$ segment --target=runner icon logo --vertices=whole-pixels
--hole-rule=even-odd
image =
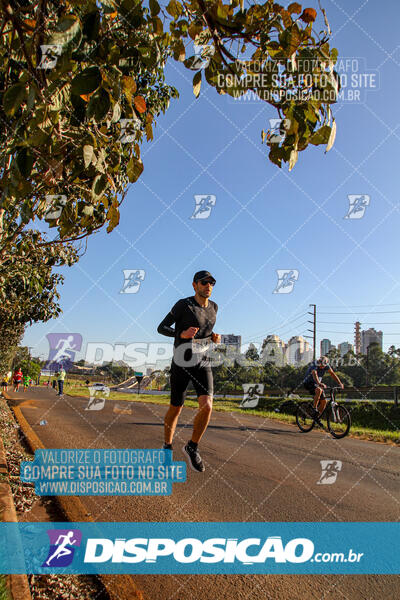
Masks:
[[[61,216],[63,209],[67,203],[67,196],[59,194],[57,195],[45,195],[47,209],[44,215],[44,219],[47,221],[57,220]]]
[[[141,269],[130,270],[125,268],[123,271],[124,279],[124,283],[120,293],[136,293],[140,290],[140,286],[145,277],[145,271]]]
[[[54,529],[50,530],[46,530],[50,541],[50,546],[47,558],[41,567],[65,567],[71,564],[74,556],[75,548],[80,546],[82,537],[81,531],[77,529],[66,530],[60,529]]]
[[[267,140],[268,144],[274,144],[274,143],[278,144],[284,140],[287,131],[290,127],[290,119],[269,118],[270,128],[267,134]]]
[[[129,143],[133,143],[136,137],[136,133],[140,128],[141,122],[137,117],[135,118],[122,118],[119,120],[121,128],[121,132],[119,140],[122,144]]]
[[[190,218],[193,219],[206,219],[210,216],[212,208],[216,205],[216,196],[212,194],[203,195],[197,194],[199,195],[194,195],[195,203],[195,208],[193,213]]]
[[[40,64],[36,67],[39,69],[51,69],[55,67],[57,63],[58,58],[61,54],[62,50],[62,44],[52,44],[50,45],[40,45],[41,50],[42,54]]]
[[[273,292],[274,293],[284,294],[291,293],[293,290],[295,283],[298,279],[299,274],[298,270],[292,269],[293,270],[287,269],[283,270],[281,269],[276,270],[278,277],[278,282],[276,287]]]
[[[48,359],[46,365],[46,369],[57,370],[62,367],[67,371],[72,367],[76,352],[80,351],[82,344],[82,336],[78,333],[68,334],[70,333],[55,333],[46,335],[50,346]]]
[[[320,478],[317,484],[332,484],[336,482],[337,476],[339,472],[342,468],[342,462],[337,460],[322,460],[320,461],[322,472]]]
[[[110,388],[104,384],[98,383],[100,384],[94,384],[89,387],[90,398],[86,407],[85,406],[85,410],[96,410],[94,411],[102,410],[104,407],[106,398],[108,398],[110,393]]]
[[[258,406],[260,396],[263,392],[264,388],[264,384],[246,383],[248,384],[242,384],[244,393],[242,401],[240,405],[241,408],[254,408]]]
[[[360,219],[364,216],[366,208],[370,203],[370,196],[365,194],[348,194],[349,206],[348,211],[344,218],[347,219]]]

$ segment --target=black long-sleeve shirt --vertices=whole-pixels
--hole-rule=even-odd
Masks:
[[[182,332],[190,327],[197,327],[198,330],[194,338],[196,340],[210,338],[215,324],[218,307],[216,303],[209,299],[207,307],[202,306],[196,301],[194,296],[179,300],[161,322],[157,329],[158,333],[166,336],[175,338],[174,347],[176,347],[182,343],[188,343],[190,340],[179,337]],[[175,323],[175,328],[170,326]]]

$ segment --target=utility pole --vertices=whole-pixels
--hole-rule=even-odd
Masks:
[[[311,321],[309,320],[307,321],[313,325],[313,329],[308,329],[313,335],[312,334],[313,344],[313,359],[315,362],[316,358],[316,329],[317,325],[316,320],[316,304],[311,304],[308,306],[313,307],[313,312],[309,312],[307,313],[313,316],[313,320]],[[310,336],[304,336],[307,337],[312,337]]]

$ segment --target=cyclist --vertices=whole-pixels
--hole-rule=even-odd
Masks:
[[[208,425],[211,416],[213,395],[213,376],[207,351],[212,341],[217,344],[221,342],[221,336],[213,332],[218,308],[217,304],[209,299],[216,281],[209,272],[204,270],[195,273],[192,284],[195,291],[195,295],[178,301],[157,328],[158,333],[175,338],[170,380],[171,394],[170,405],[164,419],[165,431],[165,440],[164,449],[172,449],[172,441],[176,427],[185,399],[187,386],[191,380],[196,391],[199,404],[199,409],[194,420],[192,437],[182,449],[189,460],[189,464],[194,471],[203,472],[205,467],[198,451],[198,444]],[[175,328],[170,326],[175,322]]]
[[[329,364],[329,360],[327,356],[321,356],[317,361],[313,361],[309,366],[303,381],[304,388],[314,395],[314,401],[313,405],[314,411],[314,417],[318,423],[319,421],[319,417],[324,410],[327,402],[324,392],[326,385],[322,381],[323,375],[327,372],[338,384],[342,389],[344,386],[339,378]]]

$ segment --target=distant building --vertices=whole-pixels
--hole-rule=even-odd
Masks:
[[[320,344],[321,354],[321,356],[327,355],[330,350],[332,347],[331,340],[327,339],[323,339]]]
[[[354,340],[355,354],[358,355],[361,353],[361,330],[360,328],[361,324],[358,320],[355,324],[354,335]]]
[[[367,354],[367,350],[370,345],[376,342],[382,350],[383,344],[383,331],[377,331],[373,328],[369,328],[369,329],[361,331],[361,354]]]
[[[286,357],[287,355],[287,363],[294,366],[300,366],[306,364],[311,361],[313,357],[313,353],[308,342],[301,336],[293,336],[288,343]]]
[[[240,352],[241,346],[241,337],[240,335],[228,334],[221,334],[221,344],[232,347],[233,350],[233,348],[238,352]]]
[[[284,366],[286,363],[286,353],[287,347],[285,343],[276,335],[268,335],[264,340],[262,345],[261,356],[262,361],[269,362],[274,364],[278,366]]]
[[[348,342],[345,342],[338,344],[338,349],[340,353],[340,356],[343,357],[350,351],[354,351],[354,346]]]

